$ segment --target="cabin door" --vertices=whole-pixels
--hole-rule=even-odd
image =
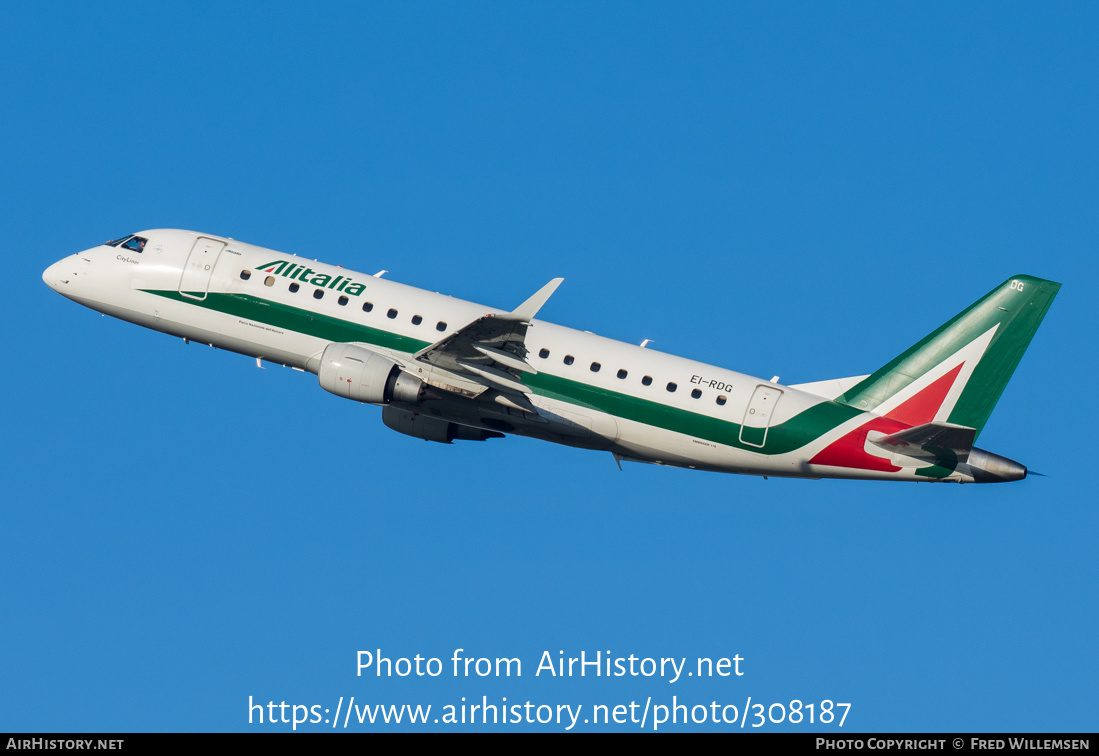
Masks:
[[[745,414],[740,434],[740,441],[747,445],[763,448],[767,433],[776,406],[783,392],[770,386],[758,385],[753,394]]]
[[[222,242],[200,236],[195,242],[184,266],[179,287],[180,294],[191,299],[204,300],[206,297],[214,266],[220,253],[226,244]]]

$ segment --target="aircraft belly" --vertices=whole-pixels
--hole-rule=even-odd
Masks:
[[[304,369],[309,356],[325,346],[326,342],[316,338],[203,308],[187,302],[179,301],[141,292],[134,293],[139,310],[126,310],[125,314],[115,314],[110,307],[100,305],[96,308],[122,319],[179,337],[253,357],[259,357],[270,362]]]
[[[771,455],[749,451],[624,419],[618,418],[620,433],[615,449],[623,458],[665,465],[722,472],[783,477],[820,477],[819,473],[812,471],[797,452]]]

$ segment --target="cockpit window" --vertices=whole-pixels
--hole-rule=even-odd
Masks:
[[[117,239],[106,242],[105,243],[106,246],[111,246],[115,247],[119,246],[123,242],[129,240],[133,236],[132,234]]]
[[[121,248],[125,248],[138,253],[142,252],[147,242],[147,239],[137,236],[132,236],[130,239],[121,244]]]

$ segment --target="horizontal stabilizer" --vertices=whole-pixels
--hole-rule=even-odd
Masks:
[[[933,422],[916,426],[871,440],[875,444],[892,452],[914,456],[920,456],[927,451],[946,449],[952,451],[962,460],[966,458],[972,448],[976,433],[974,428],[943,422]]]

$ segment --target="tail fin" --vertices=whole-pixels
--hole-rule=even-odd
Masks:
[[[947,423],[973,428],[976,436],[981,431],[1062,284],[1021,274],[1008,280],[905,352],[836,398],[837,402],[896,419],[911,425],[934,422]]]

